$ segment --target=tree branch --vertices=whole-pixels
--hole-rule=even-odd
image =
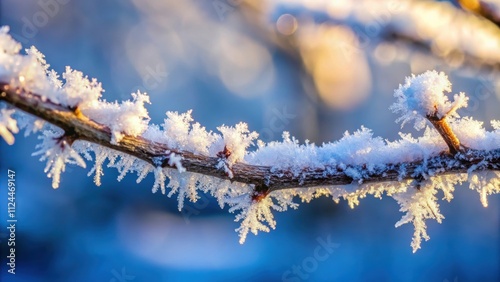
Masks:
[[[365,165],[330,166],[319,169],[311,169],[306,167],[298,174],[288,170],[274,170],[268,166],[258,166],[241,163],[237,163],[232,166],[233,178],[229,177],[227,173],[216,167],[221,159],[170,148],[166,145],[151,141],[141,137],[126,136],[117,143],[112,143],[111,130],[106,126],[97,123],[82,115],[77,109],[73,109],[56,104],[48,100],[42,100],[40,95],[28,93],[22,89],[15,89],[6,83],[0,83],[1,94],[0,99],[15,107],[57,126],[64,130],[67,137],[71,140],[82,140],[94,143],[133,156],[156,166],[158,157],[162,159],[161,167],[169,167],[170,152],[183,157],[181,164],[187,171],[243,183],[256,185],[254,197],[259,198],[273,191],[290,188],[370,183],[376,182],[399,181],[411,179],[424,179],[434,175],[464,173],[472,169],[477,170],[500,170],[500,148],[489,151],[468,149],[454,154],[446,153],[423,160],[407,163],[384,164],[384,169],[369,168]],[[359,178],[353,178],[346,171],[358,171]]]

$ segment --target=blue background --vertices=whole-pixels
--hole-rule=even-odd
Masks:
[[[220,209],[212,197],[204,195],[198,204],[189,203],[187,210],[178,213],[176,200],[150,191],[154,180],[151,174],[138,185],[130,174],[121,182],[116,181],[117,171],[106,168],[101,187],[96,187],[85,169],[69,166],[63,175],[60,189],[54,190],[43,171],[45,165],[31,155],[38,140],[33,136],[24,139],[19,133],[13,146],[0,142],[1,220],[1,281],[281,281],[285,272],[298,265],[306,270],[305,281],[500,281],[500,196],[489,196],[489,208],[482,207],[478,194],[465,185],[456,187],[455,198],[451,203],[441,202],[441,212],[446,218],[441,225],[431,220],[427,223],[431,240],[422,243],[422,249],[413,255],[410,244],[414,226],[393,227],[402,215],[396,202],[390,197],[361,199],[361,205],[351,210],[344,200],[337,204],[326,198],[317,199],[294,210],[275,214],[278,229],[255,236],[250,233],[245,244],[239,245],[234,215]],[[166,110],[185,111],[193,108],[194,119],[213,131],[221,124],[233,125],[241,120],[247,122],[250,128],[265,135],[266,141],[279,139],[283,129],[302,140],[308,139],[318,144],[340,138],[345,130],[353,131],[363,125],[374,130],[374,134],[394,141],[400,128],[393,120],[397,117],[386,110],[392,102],[392,91],[414,70],[410,63],[401,60],[379,65],[367,51],[370,85],[365,99],[353,106],[340,109],[327,106],[301,83],[303,73],[298,65],[277,49],[264,42],[246,28],[237,25],[237,10],[226,11],[221,19],[212,1],[165,2],[158,14],[151,14],[140,1],[59,1],[59,10],[45,22],[35,16],[44,12],[41,2],[22,0],[3,0],[1,6],[1,24],[11,26],[11,30],[26,48],[33,44],[44,54],[52,68],[61,73],[67,65],[101,81],[108,101],[128,99],[131,92],[141,88],[150,94],[152,104],[148,106],[153,123],[161,124]],[[226,33],[241,33],[264,49],[269,58],[266,66],[272,65],[272,73],[251,78],[249,84],[237,89],[229,87],[216,66],[224,58],[216,51],[218,42]],[[474,108],[464,113],[480,120],[500,119],[499,98],[494,89],[494,82],[478,80],[479,75],[468,75],[439,64],[438,69],[449,71],[455,92],[462,91],[475,96],[479,87],[487,87],[492,95],[476,95]],[[6,169],[15,170],[17,187],[16,276],[8,274],[6,263]],[[322,261],[311,262],[320,240],[331,240],[337,247]],[[295,116],[274,125],[277,111]],[[159,69],[159,79],[152,82],[148,77],[152,70]],[[227,68],[237,68],[238,61],[227,60]],[[27,22],[32,23],[35,29],[26,29]],[[243,47],[236,41],[234,49]]]

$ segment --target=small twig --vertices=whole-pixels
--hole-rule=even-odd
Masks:
[[[435,114],[433,115],[427,115],[426,117],[431,123],[439,133],[444,140],[448,146],[450,154],[455,155],[460,152],[463,152],[459,139],[455,135],[446,119],[446,116],[440,118]]]

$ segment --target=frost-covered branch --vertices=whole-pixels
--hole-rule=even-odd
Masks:
[[[494,131],[486,131],[480,122],[468,117],[460,117],[456,111],[467,106],[468,99],[464,93],[455,94],[452,102],[447,98],[452,86],[445,74],[432,71],[410,77],[395,92],[396,103],[390,109],[399,114],[402,125],[412,120],[416,129],[425,129],[424,134],[417,138],[400,132],[401,140],[389,141],[373,136],[371,130],[363,127],[352,134],[347,132],[341,140],[317,146],[308,142],[301,144],[284,131],[282,141],[265,143],[257,139],[259,134],[249,131],[245,122],[232,127],[223,125],[217,128],[218,133],[208,131],[198,123],[194,122],[190,111],[186,113],[167,112],[167,117],[161,125],[151,124],[145,105],[149,100],[148,95],[138,92],[132,94],[132,99],[120,102],[108,102],[102,98],[103,89],[95,79],[90,80],[80,72],[67,68],[62,75],[64,82],[59,79],[59,75],[49,67],[41,53],[33,47],[20,55],[21,45],[8,35],[8,28],[0,28],[0,102],[0,135],[10,144],[14,142],[13,134],[25,128],[25,135],[42,130],[38,137],[42,140],[34,154],[47,163],[45,171],[53,180],[52,187],[59,188],[61,175],[67,163],[86,167],[86,160],[93,163],[88,176],[93,174],[95,183],[99,186],[105,163],[119,171],[119,182],[128,173],[137,173],[137,183],[150,173],[154,174],[153,192],[159,191],[170,196],[177,195],[179,211],[183,208],[184,200],[197,201],[200,191],[210,194],[216,198],[221,208],[228,204],[230,213],[238,211],[240,242],[244,242],[248,232],[268,231],[276,226],[271,210],[283,211],[298,207],[297,198],[306,203],[319,196],[330,196],[336,203],[340,198],[347,199],[351,208],[359,204],[359,199],[369,194],[379,197],[385,194],[396,199],[405,215],[396,226],[413,221],[415,232],[412,245],[414,251],[420,248],[421,238],[427,239],[425,219],[432,218],[440,222],[443,217],[440,213],[436,195],[439,190],[443,191],[445,199],[450,201],[456,184],[468,181],[471,188],[480,192],[482,204],[486,206],[488,194],[500,193],[500,121],[491,121]],[[256,144],[257,148],[252,151],[248,149]]]
[[[449,149],[453,154],[442,154],[425,159],[409,162],[394,162],[382,163],[374,167],[369,167],[365,164],[344,164],[302,167],[298,170],[278,168],[262,165],[255,165],[239,162],[221,169],[221,159],[223,164],[231,153],[226,147],[215,157],[198,154],[189,151],[172,148],[167,145],[149,140],[140,136],[123,135],[119,142],[112,142],[113,137],[111,129],[107,126],[97,123],[82,115],[75,109],[55,104],[47,100],[43,102],[40,95],[25,92],[24,90],[11,88],[8,84],[0,83],[0,99],[22,110],[59,127],[64,130],[63,139],[68,140],[70,144],[77,140],[83,140],[115,150],[142,160],[154,166],[169,168],[182,168],[187,171],[254,185],[258,191],[268,193],[276,190],[300,187],[310,187],[334,185],[348,185],[354,183],[365,183],[395,181],[414,179],[431,175],[465,173],[473,167],[479,169],[500,170],[500,148],[495,150],[461,150],[461,154],[454,156],[460,146],[450,145]],[[433,116],[428,119],[434,123],[440,124],[444,121]],[[488,162],[480,168],[476,165],[484,160]],[[368,130],[364,129],[359,133],[372,135]],[[290,144],[298,144],[285,137]],[[171,159],[179,157],[179,163]],[[423,169],[425,165],[426,172],[422,175]]]

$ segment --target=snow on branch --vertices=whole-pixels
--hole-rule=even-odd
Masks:
[[[245,123],[229,126],[223,125],[217,128],[219,133],[210,131],[194,121],[190,110],[186,113],[168,112],[162,125],[151,124],[145,105],[149,100],[147,95],[139,92],[132,94],[132,100],[111,103],[102,99],[102,86],[94,79],[90,80],[80,72],[67,68],[60,81],[58,73],[50,69],[42,54],[33,47],[20,55],[21,46],[8,35],[8,28],[2,27],[0,33],[0,102],[0,135],[11,145],[14,141],[13,135],[23,128],[27,134],[41,132],[38,138],[42,141],[34,155],[41,155],[40,161],[47,161],[46,173],[53,179],[53,188],[59,187],[61,174],[68,163],[86,167],[86,160],[93,163],[89,173],[99,186],[104,164],[119,171],[118,182],[128,173],[136,173],[138,183],[151,172],[155,178],[153,192],[160,191],[170,197],[176,194],[180,211],[186,198],[194,203],[199,197],[197,192],[202,191],[215,197],[221,208],[229,205],[229,212],[238,212],[240,243],[244,242],[248,232],[268,231],[276,226],[272,211],[282,211],[298,207],[297,199],[307,203],[316,197],[327,196],[338,202],[341,198],[346,199],[351,207],[359,205],[359,199],[371,194],[378,198],[385,194],[396,199],[405,215],[396,225],[412,222],[416,228],[412,243],[413,252],[420,248],[422,238],[428,240],[425,220],[431,218],[440,222],[443,217],[440,213],[436,195],[441,190],[448,201],[452,199],[455,185],[464,182],[470,182],[470,188],[478,191],[483,205],[487,206],[487,195],[500,192],[500,122],[492,121],[493,131],[486,131],[480,122],[470,117],[459,117],[457,110],[467,105],[467,97],[462,93],[455,95],[451,102],[445,92],[451,92],[451,84],[445,74],[432,71],[410,77],[395,92],[396,103],[390,108],[401,115],[398,120],[404,123],[414,120],[416,129],[425,129],[421,137],[400,133],[401,140],[389,141],[373,136],[372,131],[364,127],[353,133],[346,132],[341,140],[318,146],[307,141],[303,145],[284,131],[282,141],[266,143],[258,140],[258,134],[250,131]]]

